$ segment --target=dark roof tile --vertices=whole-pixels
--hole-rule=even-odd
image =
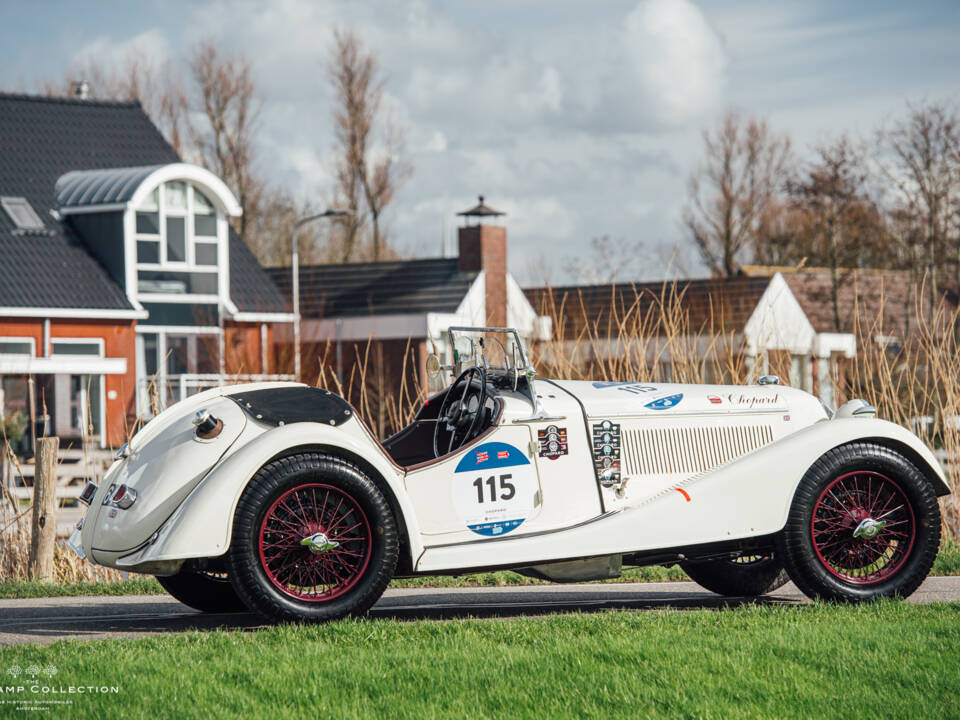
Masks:
[[[432,312],[454,312],[463,300],[478,273],[459,271],[457,258],[436,258],[399,261],[321,265],[300,267],[301,314],[306,317],[343,317],[367,315],[408,314]],[[272,268],[269,272],[285,297],[291,294],[291,272],[289,268]]]
[[[650,332],[664,332],[661,321],[666,314],[661,308],[677,308],[686,316],[682,319],[689,331],[741,332],[769,283],[769,278],[736,277],[725,279],[705,279],[540,288],[528,288],[523,290],[537,313],[554,317],[556,337],[571,339],[585,334],[612,337],[619,335],[621,323]]]
[[[133,176],[148,171],[152,167],[181,161],[137,103],[41,97],[0,93],[0,196],[24,196],[46,225],[47,231],[27,235],[16,231],[6,212],[0,211],[0,307],[132,309],[123,291],[98,262],[68,223],[55,219],[50,212],[57,208],[56,189],[57,180],[71,171],[93,171],[71,177],[75,180],[98,178],[97,170],[131,168]],[[285,312],[287,303],[243,242],[231,232],[230,251],[231,297],[241,311]]]
[[[138,103],[86,101],[0,94],[0,195],[24,196],[47,226],[46,234],[19,235],[5,212],[0,212],[0,306],[54,308],[133,309],[122,290],[109,276],[70,227],[50,215],[56,207],[55,185],[58,178],[71,170],[178,162],[177,156],[143,112]]]

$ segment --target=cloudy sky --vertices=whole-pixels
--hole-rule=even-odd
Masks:
[[[554,1],[488,0],[481,3],[410,0],[351,2],[276,0],[269,2],[2,2],[0,38],[4,51],[0,88],[29,91],[87,57],[119,63],[132,47],[161,60],[181,58],[200,38],[213,36],[228,50],[245,52],[252,59],[265,102],[260,137],[262,170],[273,180],[321,204],[331,188],[331,104],[324,67],[334,24],[354,26],[382,59],[393,116],[407,130],[407,152],[415,170],[386,218],[395,241],[407,255],[438,255],[456,228],[455,212],[474,204],[478,192],[507,214],[511,269],[523,281],[550,271],[554,283],[564,280],[564,269],[592,237],[605,234],[627,243],[641,242],[649,251],[629,273],[655,277],[665,272],[673,247],[685,243],[680,218],[688,175],[699,159],[702,133],[728,106],[767,116],[775,129],[790,133],[800,149],[844,128],[864,135],[900,113],[906,100],[960,98],[960,2],[769,2],[765,0],[610,0],[600,3]],[[696,273],[681,249],[682,265]]]

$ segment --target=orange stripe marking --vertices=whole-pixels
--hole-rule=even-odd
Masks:
[[[690,503],[691,499],[688,493],[684,490],[680,488],[673,488],[677,491],[682,494],[686,501]]]

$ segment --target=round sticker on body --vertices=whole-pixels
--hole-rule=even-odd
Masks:
[[[456,468],[452,485],[453,504],[467,528],[475,533],[486,536],[498,536],[511,532],[521,525],[532,513],[538,485],[536,470],[522,451],[511,445],[500,442],[489,442],[474,448],[461,459]]]

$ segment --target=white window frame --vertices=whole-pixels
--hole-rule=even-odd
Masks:
[[[201,335],[212,335],[217,337],[218,351],[218,370],[215,374],[221,374],[224,362],[223,354],[225,351],[223,330],[216,326],[211,327],[199,326],[145,326],[138,325],[136,329],[135,356],[138,402],[140,404],[139,385],[141,379],[155,377],[161,393],[161,399],[165,403],[169,375],[166,364],[168,351],[167,336],[189,336],[192,342],[188,342],[188,365],[192,360],[195,367],[197,356],[197,343]],[[157,335],[157,371],[151,376],[146,373],[146,351],[143,336],[147,334]],[[179,375],[195,375],[199,373],[187,372]]]
[[[0,356],[9,357],[27,357],[36,358],[36,338],[32,337],[0,336],[0,342],[16,342],[21,343],[25,342],[30,344],[31,349],[29,355],[15,354],[0,353]]]
[[[0,204],[17,230],[28,231],[44,230],[46,227],[39,215],[26,198],[21,196],[2,196],[0,199]],[[18,219],[16,214],[18,210],[27,215],[29,221],[26,225]]]
[[[96,344],[99,348],[99,352],[96,357],[105,358],[105,341],[103,338],[91,337],[87,338],[81,337],[50,337],[50,355],[71,356],[71,353],[55,353],[54,346],[58,344],[67,345],[85,345]],[[87,354],[81,354],[82,357],[92,357]]]
[[[133,251],[135,258],[134,273],[137,284],[137,298],[149,302],[181,302],[214,301],[223,294],[225,282],[224,277],[225,267],[227,223],[222,211],[215,202],[211,200],[218,233],[214,236],[197,236],[195,232],[195,192],[200,192],[209,197],[202,188],[198,188],[193,181],[183,178],[170,178],[157,186],[158,194],[157,208],[159,227],[159,235],[136,233],[136,213],[142,211],[134,207],[133,227],[134,231]],[[197,273],[215,273],[217,277],[217,290],[215,294],[140,292],[139,287],[139,274],[140,270],[157,272],[170,271]],[[166,217],[184,218],[185,246],[185,261],[175,261],[168,259]],[[186,208],[170,208],[167,201],[167,185],[174,182],[183,183],[186,187]],[[138,245],[140,241],[149,242],[159,242],[159,263],[139,262]],[[216,246],[217,265],[200,264],[196,263],[196,248],[198,244]]]

